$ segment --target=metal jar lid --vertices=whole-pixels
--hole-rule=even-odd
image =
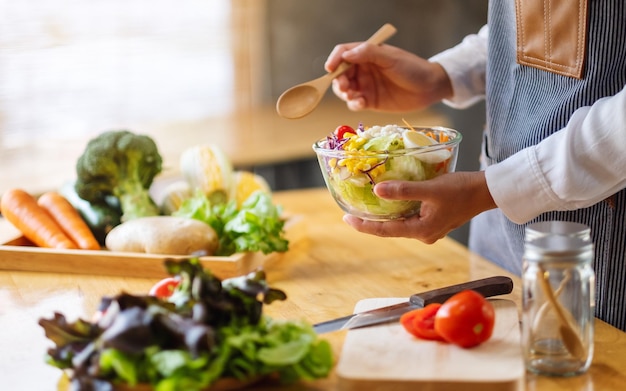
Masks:
[[[543,262],[549,262],[553,261],[564,262],[590,262],[593,258],[594,247],[590,239],[574,236],[570,236],[554,234],[555,235],[546,235],[531,239],[526,241],[525,246],[524,258],[528,261]]]
[[[559,235],[571,237],[577,237],[590,240],[591,234],[591,230],[587,225],[575,222],[561,221],[543,221],[528,225],[525,229],[525,241],[529,241],[536,238],[548,235]]]

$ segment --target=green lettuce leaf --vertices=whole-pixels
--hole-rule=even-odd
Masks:
[[[389,134],[391,135],[376,137],[369,140],[363,145],[362,149],[369,151],[391,151],[405,148],[404,147],[404,143],[402,137],[396,134]]]
[[[289,241],[284,237],[284,220],[281,216],[282,210],[280,206],[274,205],[270,195],[265,192],[257,191],[250,195],[239,210],[234,201],[223,203],[212,203],[210,199],[199,191],[192,197],[184,202],[174,215],[191,218],[207,223],[215,230],[219,239],[219,245],[216,255],[222,255],[226,256],[241,252],[252,252],[261,251],[265,254],[276,252],[284,252],[288,250]]]
[[[198,391],[206,388],[223,378],[233,378],[246,381],[277,374],[283,383],[327,377],[333,365],[333,354],[327,342],[319,339],[312,326],[304,321],[277,321],[263,315],[262,305],[286,299],[286,294],[280,290],[269,286],[264,272],[260,270],[222,281],[201,266],[197,258],[182,261],[168,260],[164,264],[168,272],[181,280],[170,299],[162,299],[147,295],[135,295],[124,293],[102,299],[103,317],[96,323],[79,320],[69,323],[63,315],[57,314],[51,319],[40,319],[40,324],[56,346],[48,350],[48,363],[63,369],[72,369],[72,389],[110,390],[114,384],[136,385],[149,383],[155,391]]]

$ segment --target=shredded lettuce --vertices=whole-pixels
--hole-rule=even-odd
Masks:
[[[260,251],[266,254],[273,252],[282,252],[287,251],[289,242],[284,236],[284,220],[281,216],[282,209],[279,205],[274,205],[270,195],[261,191],[256,191],[249,196],[238,209],[235,201],[225,202],[214,202],[202,192],[196,192],[194,196],[184,201],[180,208],[173,215],[191,218],[207,223],[215,230],[219,240],[219,244],[216,255],[230,255],[240,252],[253,252]]]
[[[369,139],[363,146],[362,149],[369,151],[392,151],[402,149],[404,148],[404,143],[401,135],[397,134],[390,134],[382,136]]]
[[[422,153],[406,154],[396,154],[392,152],[406,148],[402,133],[381,133],[362,137],[367,140],[361,146],[360,141],[353,142],[350,137],[339,139],[334,133],[327,137],[325,147],[332,150],[341,151],[347,150],[345,162],[338,164],[340,158],[332,154],[328,157],[319,154],[320,165],[325,172],[324,178],[328,187],[338,204],[348,213],[369,218],[375,218],[379,216],[384,219],[410,215],[419,211],[421,202],[413,200],[387,200],[380,198],[374,194],[373,187],[378,183],[391,180],[412,181],[421,181],[433,178],[446,172],[451,153],[444,149],[426,154]],[[361,153],[364,160],[371,157],[380,160],[376,163],[368,162],[368,169],[360,168],[357,164]],[[390,154],[382,156],[367,155],[372,152],[384,152]],[[354,150],[355,145],[358,149]]]
[[[371,215],[400,216],[411,210],[415,211],[419,210],[420,201],[387,200],[380,198],[374,194],[373,189],[374,184],[388,180],[396,180],[419,181],[426,179],[427,175],[425,164],[415,157],[408,155],[390,157],[385,163],[385,171],[374,178],[369,178],[364,174],[359,176],[364,180],[355,180],[355,176],[344,179],[333,173],[329,173],[330,189],[335,193],[335,197],[343,206],[357,215],[363,211]]]
[[[369,184],[363,185],[358,185],[348,181],[337,180],[332,185],[331,189],[336,192],[336,200],[343,205],[343,207],[349,210],[357,216],[363,211],[373,215],[385,215],[387,216],[400,215],[412,209],[418,210],[420,203],[419,201],[386,200],[375,195],[373,191],[373,185]]]
[[[426,174],[425,165],[422,161],[411,155],[403,155],[401,156],[395,156],[388,159],[386,163],[387,168],[383,174],[377,178],[377,182],[381,182],[385,180],[396,180],[419,181],[426,179]]]

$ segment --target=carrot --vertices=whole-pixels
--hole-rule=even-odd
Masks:
[[[79,213],[67,199],[57,192],[47,192],[39,197],[38,202],[39,206],[46,210],[61,228],[66,235],[77,244],[80,249],[93,250],[99,250],[100,246],[94,235]]]
[[[77,248],[76,244],[64,234],[62,230],[52,217],[42,208],[38,204],[36,198],[23,190],[19,189],[11,189],[4,193],[0,201],[0,210],[3,216],[18,229],[21,231],[24,236],[36,245],[40,247],[73,249]]]

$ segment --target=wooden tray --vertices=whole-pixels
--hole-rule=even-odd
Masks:
[[[496,311],[496,321],[492,337],[484,343],[471,349],[463,349],[454,345],[433,341],[420,340],[407,333],[399,323],[388,324],[351,330],[347,333],[338,365],[336,370],[341,390],[356,390],[363,391],[386,390],[402,391],[417,390],[444,391],[521,391],[525,371],[521,352],[519,318],[516,305],[511,300],[491,299]],[[358,312],[406,301],[406,299],[368,299],[360,301],[354,310]]]
[[[27,241],[14,226],[4,219],[0,219],[0,270],[45,272],[64,273],[159,278],[167,276],[163,263],[166,259],[184,259],[188,256],[173,256],[167,255],[103,251],[52,249],[35,247]],[[283,254],[279,253],[264,254],[260,252],[253,253],[238,253],[231,256],[207,256],[199,258],[201,264],[219,278],[223,279],[244,274],[264,265]],[[290,247],[305,235],[305,229],[303,220],[301,216],[290,216],[285,225],[285,235],[289,242]]]

